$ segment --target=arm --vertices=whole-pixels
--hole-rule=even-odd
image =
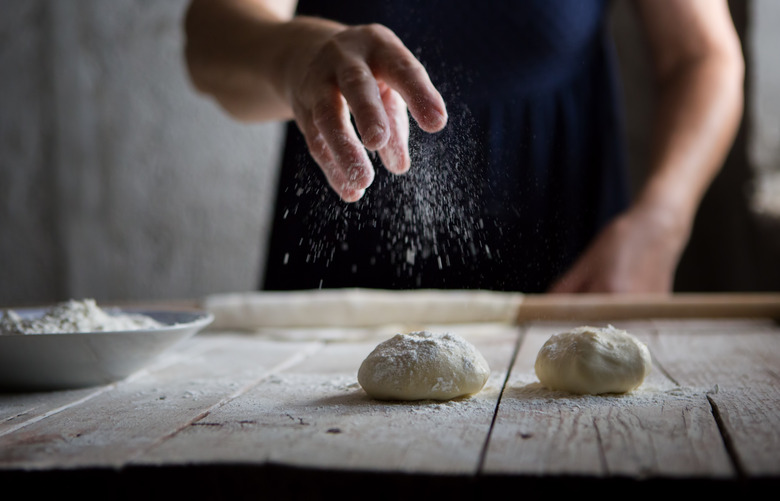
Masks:
[[[637,0],[638,11],[648,33],[659,91],[659,103],[654,129],[654,155],[648,180],[631,207],[603,230],[574,266],[552,287],[551,292],[667,292],[671,290],[676,266],[688,239],[698,206],[707,188],[719,170],[733,140],[742,115],[744,66],[740,45],[725,0]]]
[[[332,188],[346,201],[358,200],[372,181],[374,174],[366,149],[378,151],[386,167],[393,172],[402,173],[409,168],[407,108],[423,130],[434,132],[443,128],[447,120],[445,105],[421,64],[391,31],[378,25],[348,27],[332,21],[294,15],[295,1],[251,0],[192,0],[185,21],[187,41],[186,57],[192,81],[199,90],[213,96],[233,117],[245,120],[273,120],[294,118],[306,141],[313,158],[323,170]],[[350,113],[355,117],[357,132],[350,123]]]

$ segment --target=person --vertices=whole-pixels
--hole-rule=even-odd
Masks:
[[[289,120],[264,283],[265,289],[302,289],[322,287],[439,288],[478,288],[532,292],[670,292],[678,261],[687,242],[698,205],[725,158],[741,118],[744,62],[726,0],[634,0],[635,7],[648,38],[658,92],[650,173],[633,201],[628,195],[620,97],[607,22],[608,0],[531,0],[485,4],[471,1],[346,1],[192,0],[185,18],[187,65],[195,88],[213,97],[231,116],[244,121]]]

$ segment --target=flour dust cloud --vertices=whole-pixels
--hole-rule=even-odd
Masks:
[[[373,159],[377,176],[360,201],[350,204],[338,201],[324,182],[312,173],[302,169],[295,189],[299,196],[318,200],[302,216],[308,229],[297,244],[307,250],[305,262],[319,262],[328,267],[339,251],[347,251],[355,233],[368,228],[378,237],[370,257],[370,263],[393,266],[397,277],[417,277],[423,272],[446,274],[454,262],[490,256],[490,250],[479,237],[484,225],[481,217],[482,179],[475,166],[480,155],[473,137],[468,112],[464,111],[451,116],[447,127],[440,133],[428,134],[411,123],[410,142],[411,170],[404,175],[393,175],[386,171],[376,154]],[[296,212],[301,208],[293,206],[286,210]]]

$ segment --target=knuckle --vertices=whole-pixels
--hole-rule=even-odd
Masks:
[[[327,146],[321,134],[316,134],[312,136],[306,135],[306,140],[310,151],[317,161],[321,161],[325,159],[327,154],[328,150]]]
[[[344,67],[339,73],[339,80],[342,85],[349,86],[362,86],[368,84],[373,80],[373,76],[367,68],[353,64]]]
[[[336,108],[330,100],[320,99],[314,103],[311,109],[312,119],[315,124],[319,124],[329,122],[333,120],[337,116],[337,112]]]
[[[364,44],[365,42],[378,43],[385,43],[397,38],[394,33],[390,29],[383,25],[378,23],[369,23],[360,25],[353,26],[337,34],[335,38],[342,40],[358,41]]]
[[[387,41],[395,38],[395,34],[390,29],[383,25],[378,23],[371,23],[362,26],[361,28],[364,34],[373,40],[378,41]]]
[[[320,61],[326,61],[329,66],[334,61],[338,61],[348,58],[351,50],[350,45],[342,31],[324,42],[320,50]]]
[[[406,77],[414,77],[418,78],[421,76],[422,68],[420,64],[415,59],[407,57],[396,56],[387,61],[387,69],[391,74],[402,75]]]

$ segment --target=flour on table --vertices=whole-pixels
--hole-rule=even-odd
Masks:
[[[162,327],[164,325],[147,316],[139,314],[112,314],[98,307],[94,299],[85,299],[80,301],[72,300],[57,305],[44,312],[42,316],[34,318],[24,318],[12,310],[5,310],[0,320],[0,335],[17,335],[88,332],[101,331],[105,332],[118,331],[138,330]]]
[[[640,386],[651,368],[651,358],[648,348],[640,341],[625,331],[617,329],[610,325],[605,328],[579,327],[569,332],[552,335],[540,350],[535,363],[535,371],[542,385],[550,389],[580,394],[626,393]]]
[[[377,346],[362,363],[358,372],[358,382],[371,397],[384,400],[447,400],[477,393],[483,388],[490,374],[488,363],[475,347],[459,336],[449,333],[435,333],[421,331],[408,334],[398,334]]]

